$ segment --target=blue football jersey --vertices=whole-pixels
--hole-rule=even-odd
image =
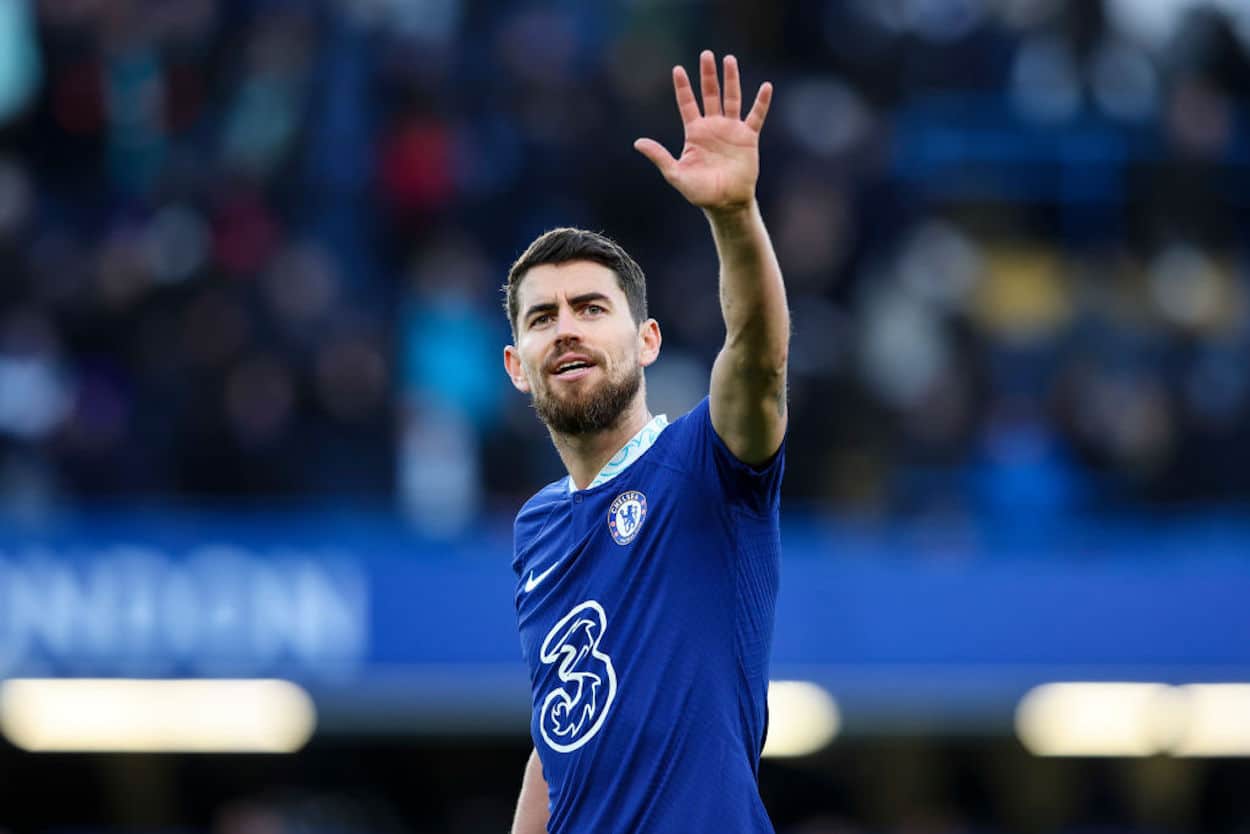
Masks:
[[[548,785],[552,834],[761,834],[774,831],[758,795],[757,770],[767,726],[766,696],[779,568],[779,495],[785,447],[765,467],[753,468],[736,459],[713,429],[707,398],[652,437],[640,433],[586,490],[572,491],[568,477],[547,486],[525,504],[515,521],[516,604],[521,645],[533,681],[531,731]],[[625,454],[645,440],[651,443],[641,454]]]

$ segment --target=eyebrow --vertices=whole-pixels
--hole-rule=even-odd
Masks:
[[[603,293],[592,291],[569,298],[570,305],[576,307],[588,303],[601,301],[611,303],[609,297]],[[522,320],[527,321],[537,313],[550,312],[558,309],[558,305],[553,302],[544,302],[532,305],[526,310]]]

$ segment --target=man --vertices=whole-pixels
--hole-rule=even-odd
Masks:
[[[536,494],[518,513],[515,528],[516,603],[523,651],[532,673],[534,752],[527,767],[513,827],[514,834],[693,834],[772,833],[755,781],[767,724],[766,695],[779,557],[778,502],[787,414],[785,391],[789,320],[781,274],[755,199],[759,137],[773,90],[764,83],[744,120],[737,60],[725,57],[723,101],[714,55],[700,55],[702,113],[683,68],[674,68],[674,86],[686,138],[677,160],[655,141],[640,138],[634,145],[710,223],[720,261],[720,296],[727,334],[712,371],[709,397],[673,423],[648,411],[643,372],[660,354],[661,329],[647,314],[643,272],[618,245],[599,235],[575,229],[556,229],[537,239],[512,267],[505,290],[515,343],[504,350],[505,367],[516,389],[528,393],[570,475]]]

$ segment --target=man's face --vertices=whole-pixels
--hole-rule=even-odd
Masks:
[[[505,366],[516,388],[531,393],[536,413],[552,430],[564,434],[581,434],[601,431],[614,425],[641,388],[643,368],[655,361],[659,348],[659,330],[653,319],[636,326],[613,270],[592,261],[574,261],[556,265],[541,265],[528,270],[518,289],[518,317],[516,323],[516,345],[505,348]]]

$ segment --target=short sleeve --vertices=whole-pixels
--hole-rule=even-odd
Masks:
[[[677,452],[712,488],[719,490],[727,502],[757,516],[773,515],[779,510],[780,490],[784,470],[786,446],[785,438],[771,460],[759,466],[753,466],[738,459],[715,430],[711,420],[709,399],[705,398],[671,427],[679,429]]]

